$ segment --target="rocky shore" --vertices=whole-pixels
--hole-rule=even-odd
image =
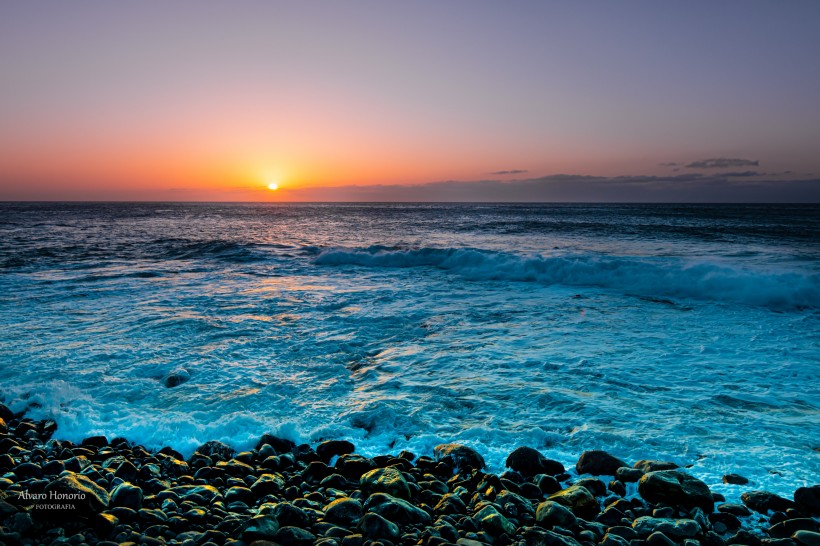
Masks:
[[[521,446],[508,456],[506,471],[499,475],[485,473],[483,456],[467,446],[447,443],[422,456],[406,452],[369,458],[356,454],[354,444],[338,439],[310,446],[265,434],[252,451],[239,452],[220,442],[206,442],[188,459],[168,447],[154,452],[120,438],[89,437],[79,445],[52,439],[57,427],[53,421],[33,421],[0,407],[0,544],[127,544],[205,546],[256,544],[345,546],[452,545],[610,546],[725,545],[820,546],[820,486],[796,489],[792,500],[764,491],[746,491],[740,504],[732,504],[672,463],[644,459],[630,464],[602,451],[584,451],[575,465],[579,477],[574,480],[561,463],[544,458],[537,450]],[[729,474],[723,480],[743,484],[743,477]]]

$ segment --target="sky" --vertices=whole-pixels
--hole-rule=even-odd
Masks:
[[[820,3],[815,0],[690,2],[624,1],[549,2],[460,0],[397,2],[373,1],[220,1],[126,2],[63,0],[0,3],[0,200],[299,201],[820,201]]]

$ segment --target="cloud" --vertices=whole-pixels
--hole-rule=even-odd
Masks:
[[[664,167],[676,167],[681,166],[681,164],[676,162],[663,162],[665,163],[660,163],[659,166]]]
[[[712,158],[692,162],[685,165],[686,168],[707,169],[717,169],[759,166],[759,160],[753,160],[734,158]]]
[[[759,176],[766,173],[761,173],[757,171],[741,171],[739,172],[730,172],[722,173],[720,176],[737,178],[742,177],[750,177]]]
[[[286,200],[303,201],[379,202],[632,202],[741,203],[747,202],[764,203],[780,203],[795,202],[820,203],[820,178],[783,180],[768,179],[735,173],[707,175],[699,173],[685,173],[666,176],[629,176],[607,177],[567,174],[515,180],[445,181],[414,185],[398,185],[346,186],[292,190],[281,196]]]
[[[489,174],[494,175],[510,175],[523,174],[528,172],[527,170],[517,169],[514,169],[510,170],[502,170],[489,173]]]

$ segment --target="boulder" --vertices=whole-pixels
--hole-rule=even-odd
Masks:
[[[615,475],[618,468],[628,466],[624,461],[615,457],[604,451],[598,450],[592,450],[583,452],[576,464],[576,469],[579,475],[585,474],[600,475]]]
[[[436,460],[445,462],[460,470],[464,470],[468,468],[475,470],[480,470],[485,467],[485,462],[482,456],[478,452],[473,449],[461,444],[450,443],[448,444],[442,444],[434,447],[434,455]]]
[[[529,447],[518,447],[506,458],[506,466],[519,473],[526,478],[534,476],[538,474],[557,475],[565,471],[564,466],[559,462],[545,458],[541,453],[534,449]]]
[[[368,492],[382,492],[399,498],[406,499],[410,499],[410,492],[409,487],[401,471],[394,467],[388,467],[372,470],[361,476],[360,483],[362,489]]]
[[[681,540],[685,538],[695,538],[701,531],[701,527],[695,520],[689,519],[672,519],[644,516],[638,518],[634,521],[632,527],[640,537],[647,537],[654,533],[659,532],[675,540]]]
[[[398,539],[400,535],[400,530],[397,525],[377,514],[372,513],[368,513],[361,519],[357,528],[367,537],[373,540],[377,540],[381,538],[387,539],[392,542]]]
[[[216,461],[219,460],[226,461],[231,459],[236,451],[233,448],[222,442],[216,441],[209,441],[197,448],[195,452],[208,457]]]
[[[325,521],[337,524],[344,527],[353,526],[358,523],[362,515],[363,509],[362,505],[358,500],[347,497],[334,500],[324,508],[325,515],[324,516]]]
[[[376,513],[393,522],[401,525],[418,523],[428,525],[432,522],[428,513],[408,502],[385,493],[374,493],[368,499],[364,507],[369,512]]]
[[[770,511],[785,511],[791,508],[795,508],[796,504],[792,501],[779,496],[773,493],[765,491],[752,491],[741,494],[741,499],[744,505],[757,512],[764,514]]]
[[[247,543],[252,543],[253,541],[264,540],[273,541],[279,529],[279,525],[276,519],[271,515],[259,515],[250,519],[244,523],[241,529],[241,536],[243,541]]]
[[[111,493],[110,504],[113,506],[125,507],[137,510],[142,509],[143,493],[141,488],[128,482],[124,482],[116,487]]]
[[[794,494],[794,500],[798,509],[808,515],[815,516],[820,516],[820,485],[816,485],[809,487],[801,487],[796,490]]]
[[[44,491],[48,496],[50,503],[60,501],[60,504],[70,504],[74,506],[74,513],[82,517],[90,517],[106,509],[110,500],[108,493],[86,476],[72,472],[67,471],[63,475],[47,484]]]
[[[586,488],[579,486],[571,486],[561,491],[550,495],[549,500],[556,502],[569,508],[575,515],[584,519],[590,521],[599,513],[600,507],[597,501]]]
[[[488,504],[475,513],[473,518],[479,521],[486,532],[492,536],[498,536],[505,533],[509,536],[514,536],[517,527],[514,525],[493,506]]]
[[[328,463],[333,456],[338,456],[353,453],[356,447],[351,442],[344,440],[330,440],[321,443],[316,447],[316,452],[322,460],[323,462]]]
[[[666,470],[674,470],[680,468],[677,464],[673,462],[653,460],[638,460],[633,466],[634,469],[642,470],[645,473]]]
[[[683,472],[675,470],[650,472],[644,475],[639,482],[638,489],[640,495],[647,501],[651,503],[663,503],[688,509],[699,507],[707,513],[711,513],[714,509],[714,501],[707,485],[703,482]]]
[[[539,525],[546,527],[550,527],[557,526],[569,529],[577,525],[577,519],[573,513],[565,506],[557,502],[548,500],[539,504],[536,513],[536,520]]]

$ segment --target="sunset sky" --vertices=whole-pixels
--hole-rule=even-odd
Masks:
[[[820,1],[639,2],[494,2],[456,1],[159,2],[60,1],[4,2],[0,7],[0,200],[279,200],[742,201],[820,201]]]

